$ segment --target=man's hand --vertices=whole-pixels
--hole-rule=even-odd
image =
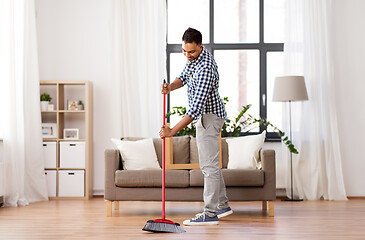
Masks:
[[[171,91],[171,85],[168,83],[164,83],[166,84],[162,84],[161,87],[161,92],[162,94],[166,93],[164,94],[169,94]]]
[[[169,94],[170,92],[175,90],[183,86],[183,85],[182,81],[178,78],[177,78],[170,84],[168,83],[162,84],[160,90],[161,88],[161,92],[162,94],[166,93],[164,94]]]
[[[169,127],[165,125],[161,127],[159,134],[161,138],[168,137],[172,137],[176,134],[181,130],[183,129],[193,121],[194,120],[187,115],[185,115],[172,129]]]
[[[159,134],[161,138],[168,137],[172,137],[174,135],[171,128],[165,125],[164,124],[161,128],[160,132],[159,133]]]

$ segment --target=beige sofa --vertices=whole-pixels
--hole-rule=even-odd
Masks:
[[[107,149],[105,152],[105,192],[104,197],[107,204],[107,216],[112,216],[112,203],[115,210],[119,210],[119,201],[161,201],[162,174],[162,170],[123,170],[120,152],[116,149]],[[260,159],[263,169],[247,170],[227,169],[228,157],[228,145],[223,137],[221,141],[222,151],[222,172],[226,185],[228,198],[232,201],[262,201],[262,210],[266,212],[269,205],[269,216],[274,216],[274,203],[276,196],[275,150],[260,150]],[[203,201],[203,190],[204,178],[200,169],[190,169],[184,170],[170,169],[166,171],[166,201]],[[195,138],[189,136],[173,137],[173,162],[177,164],[194,164],[198,163],[197,148]],[[153,139],[154,145],[158,159],[161,166],[162,152],[162,142],[160,138]],[[124,140],[137,140],[142,138],[130,138]]]

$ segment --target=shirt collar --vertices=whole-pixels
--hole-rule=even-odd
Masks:
[[[206,49],[203,45],[203,49],[200,54],[198,58],[190,62],[190,64],[194,64],[194,65],[200,61],[202,59],[203,55],[205,55],[207,50]]]

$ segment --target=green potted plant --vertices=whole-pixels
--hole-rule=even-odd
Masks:
[[[78,103],[78,110],[84,110],[84,105],[82,100],[79,100]]]
[[[41,107],[41,111],[46,111],[48,110],[48,106],[50,102],[52,99],[52,98],[48,93],[44,93],[40,95]]]
[[[224,123],[221,134],[222,134],[222,137],[238,137],[242,131],[248,132],[252,129],[257,127],[263,125],[274,130],[281,138],[284,144],[286,144],[290,152],[295,153],[293,154],[298,154],[298,151],[283,131],[279,129],[266,119],[256,118],[246,112],[253,106],[250,103],[249,105],[243,106],[240,112],[237,117],[232,120],[227,118]],[[195,125],[192,123],[176,134],[179,136],[188,135],[196,136],[195,129],[196,131]],[[179,116],[183,117],[186,112],[186,108],[181,106],[177,107],[173,107],[171,112],[167,113],[166,117],[177,114]],[[227,97],[223,98],[225,106],[229,101]]]

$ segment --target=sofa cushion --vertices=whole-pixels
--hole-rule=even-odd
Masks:
[[[260,134],[231,138],[227,138],[226,141],[228,144],[229,159],[228,162],[227,169],[256,169],[259,161],[259,152],[263,145],[265,140],[266,134],[266,130]]]
[[[115,173],[115,185],[119,187],[162,187],[162,170],[117,170]],[[166,187],[189,187],[189,174],[188,170],[166,170]]]
[[[188,136],[180,136],[178,137],[173,137],[173,155],[174,163],[177,164],[188,164],[190,161],[190,137]],[[153,141],[156,153],[160,166],[162,166],[162,139],[160,138],[153,138]],[[122,140],[131,141],[135,141],[140,140],[146,138],[136,137],[124,137],[126,138],[122,138]]]
[[[228,143],[226,142],[226,138],[222,138],[222,166],[223,169],[227,168],[229,155],[228,152]]]
[[[196,138],[192,136],[190,136],[190,163],[194,164],[198,164],[199,162],[199,158],[198,151],[197,147]]]
[[[128,170],[144,170],[157,169],[161,169],[160,165],[158,161],[153,142],[152,138],[148,138],[136,141],[120,141],[122,140],[111,138],[112,142],[116,145],[119,150],[122,157],[123,169]]]
[[[252,169],[254,170],[228,169],[222,169],[222,173],[224,178],[225,183],[227,187],[258,186],[264,186],[264,172],[261,170]],[[194,169],[190,171],[190,186],[197,187],[204,186],[204,175],[200,169]]]
[[[190,163],[199,163],[199,158],[196,140],[196,138],[192,136],[190,136]],[[225,138],[223,138],[221,139],[222,147],[222,168],[227,168],[228,162],[228,145]]]
[[[173,158],[174,164],[186,164],[190,163],[190,137],[188,136],[181,136],[177,137],[173,137]]]
[[[161,167],[162,167],[162,140],[159,138],[153,138],[153,142],[158,161]],[[147,138],[139,137],[125,137],[120,139],[123,141],[136,141],[144,139],[146,139]]]

